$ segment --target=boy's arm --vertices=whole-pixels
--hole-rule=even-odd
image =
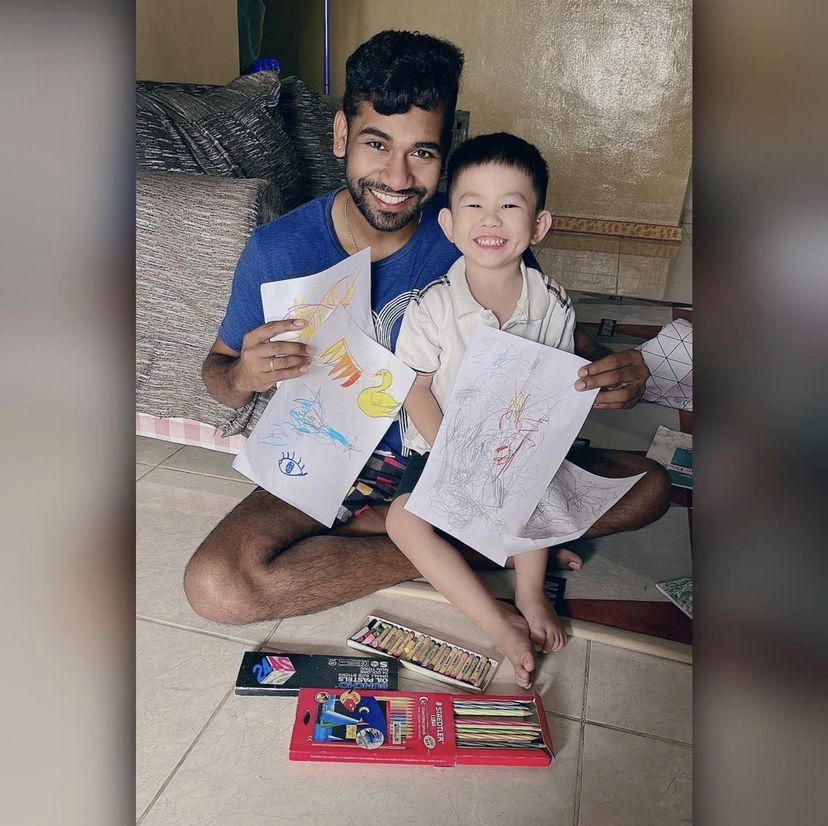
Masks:
[[[418,373],[404,403],[404,407],[411,421],[425,441],[432,447],[444,415],[438,403],[431,390],[432,374],[426,374]]]

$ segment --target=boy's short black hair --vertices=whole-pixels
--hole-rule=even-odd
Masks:
[[[466,141],[456,149],[449,160],[447,170],[447,195],[450,203],[453,188],[461,172],[471,167],[492,163],[514,168],[526,173],[531,180],[537,199],[537,209],[542,210],[545,205],[548,182],[548,168],[538,149],[533,145],[522,139],[509,133],[501,132],[474,137]]]
[[[413,106],[432,111],[442,104],[445,111],[445,120],[442,138],[444,148],[448,147],[464,60],[463,53],[448,41],[416,32],[388,30],[375,35],[356,49],[347,59],[343,110],[348,120],[357,114],[359,102],[369,101],[376,111],[384,115],[403,114]]]

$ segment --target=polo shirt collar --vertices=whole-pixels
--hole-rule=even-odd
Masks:
[[[549,297],[543,279],[530,279],[525,262],[521,259],[520,268],[523,281],[520,298],[509,322],[524,322],[543,318],[547,310]],[[466,276],[465,258],[461,256],[451,267],[447,274],[457,316],[463,316],[483,309],[470,292]]]

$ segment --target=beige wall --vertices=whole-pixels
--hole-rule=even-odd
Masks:
[[[136,79],[175,82],[225,84],[239,75],[239,64],[237,5],[236,0],[136,0]]]
[[[687,186],[691,147],[691,0],[450,0],[331,0],[331,92],[342,94],[345,60],[355,47],[376,32],[389,28],[418,30],[447,38],[464,50],[467,62],[458,106],[471,111],[470,134],[509,130],[537,144],[549,163],[552,180],[547,206],[556,214],[677,225]],[[298,56],[298,74],[310,82],[318,75],[319,45]]]

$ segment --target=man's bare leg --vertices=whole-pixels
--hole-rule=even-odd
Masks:
[[[191,606],[201,616],[221,623],[240,624],[276,619],[323,610],[417,576],[416,570],[386,536],[334,536],[319,522],[267,492],[257,490],[240,502],[209,534],[188,563],[184,577],[184,589]]]
[[[388,506],[374,506],[372,512],[332,531],[297,509],[265,491],[254,491],[234,508],[209,534],[188,563],[184,576],[184,590],[192,608],[204,618],[227,624],[243,624],[317,612],[358,598],[406,580],[417,578],[420,574],[386,535],[377,533]],[[484,559],[469,548],[460,552],[472,558]]]
[[[622,451],[593,448],[573,448],[566,458],[583,469],[607,478],[621,478],[646,473],[644,477],[640,480],[584,534],[585,539],[638,529],[656,521],[669,510],[671,482],[666,470],[659,464],[643,456]]]

